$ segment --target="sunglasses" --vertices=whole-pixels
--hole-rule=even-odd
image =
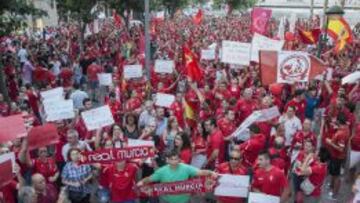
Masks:
[[[241,158],[239,157],[230,157],[230,160],[240,161]]]

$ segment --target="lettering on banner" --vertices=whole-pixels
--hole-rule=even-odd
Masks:
[[[228,41],[224,40],[222,43],[222,54],[221,61],[225,63],[240,65],[249,65],[250,61],[250,57],[251,45],[250,43],[244,43],[232,41]]]

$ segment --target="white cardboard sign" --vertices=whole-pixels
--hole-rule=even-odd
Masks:
[[[172,105],[175,100],[175,96],[170,94],[158,93],[157,93],[155,97],[155,105],[168,108]]]
[[[250,192],[248,200],[249,203],[280,203],[280,198],[276,196],[269,195],[262,193],[260,193]]]
[[[9,152],[11,153],[8,153],[0,155],[0,163],[7,162],[5,161],[11,160],[12,164],[13,173],[14,172],[16,171],[14,171],[16,163],[15,154],[14,152]]]
[[[170,74],[174,72],[173,71],[175,67],[174,61],[172,60],[156,60],[155,63],[155,72],[158,73],[166,73]]]
[[[252,40],[251,55],[251,61],[259,62],[259,52],[260,50],[277,51],[281,51],[284,44],[284,42],[283,40],[279,41],[280,40],[274,40],[266,37],[257,33],[255,33]]]
[[[215,53],[215,49],[204,49],[202,50],[201,51],[201,60],[214,60],[216,55]]]
[[[342,85],[349,83],[349,84],[354,83],[360,79],[360,71],[355,71],[357,72],[354,72],[342,78]]]
[[[112,84],[112,74],[110,73],[101,73],[96,76],[98,76],[99,84],[103,86],[111,86]]]
[[[41,92],[40,94],[41,96],[44,100],[49,99],[63,99],[64,91],[63,87],[59,87],[45,91]]]
[[[72,100],[44,100],[43,102],[44,108],[46,115],[46,122],[55,121],[66,119],[70,119],[75,117],[73,102]]]
[[[142,66],[140,65],[128,65],[124,66],[124,77],[125,79],[140,78],[143,76]]]
[[[223,42],[222,40],[222,52],[221,61],[224,63],[234,64],[241,65],[249,65],[250,61],[251,44],[249,43],[244,43],[232,41],[228,41],[224,40]]]
[[[81,113],[82,118],[86,126],[86,127],[89,131],[101,128],[107,126],[111,125],[115,122],[114,121],[112,114],[108,105],[104,105],[106,106],[99,107],[91,110],[86,111]]]
[[[216,196],[237,197],[241,197],[246,198],[248,195],[249,190],[250,178],[249,176],[239,175],[234,175],[225,174],[221,175],[218,181],[218,185],[215,189],[214,193]]]
[[[155,146],[154,142],[152,141],[145,140],[133,139],[128,139],[128,146],[131,147],[146,146],[151,146],[151,147]]]

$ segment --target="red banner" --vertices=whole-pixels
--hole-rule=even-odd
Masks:
[[[31,129],[28,135],[28,139],[29,147],[30,150],[35,149],[49,145],[57,143],[59,139],[56,126],[53,124],[45,124],[45,125],[34,127]]]
[[[251,30],[254,34],[255,32],[263,35],[266,34],[268,24],[270,17],[271,19],[272,11],[268,9],[258,8],[253,8],[252,12],[251,13]]]
[[[12,171],[13,171],[12,166],[12,162],[10,159],[4,162],[0,163],[0,188],[6,185],[11,182],[13,178],[13,174]]]
[[[23,116],[21,114],[17,114],[19,115],[15,115],[6,117],[0,117],[0,143],[4,143],[5,142],[14,140],[17,138],[26,136],[26,128],[25,128]]]
[[[118,161],[137,159],[142,159],[152,157],[154,156],[154,152],[150,149],[153,147],[147,146],[140,146],[138,147],[130,147],[118,149],[119,148],[103,149],[104,150],[90,151],[82,152],[82,163],[85,164],[99,163],[108,164]]]
[[[140,194],[141,197],[152,196],[170,195],[196,193],[201,193],[213,191],[214,188],[217,182],[210,179],[200,178],[195,178],[197,179],[193,179],[182,181],[173,182],[167,183],[163,183],[151,184],[143,186],[139,188]]]

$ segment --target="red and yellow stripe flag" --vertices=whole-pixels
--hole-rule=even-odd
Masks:
[[[336,53],[337,53],[344,49],[346,45],[352,43],[353,39],[352,32],[349,25],[345,20],[344,18],[340,18],[336,19],[335,18],[333,19],[329,19],[328,23],[328,27],[327,31],[330,37],[332,37],[335,43],[335,49]]]
[[[299,29],[299,36],[301,40],[304,44],[316,44],[318,41],[319,37],[321,33],[321,30],[319,29],[313,29],[309,31],[307,31]]]

